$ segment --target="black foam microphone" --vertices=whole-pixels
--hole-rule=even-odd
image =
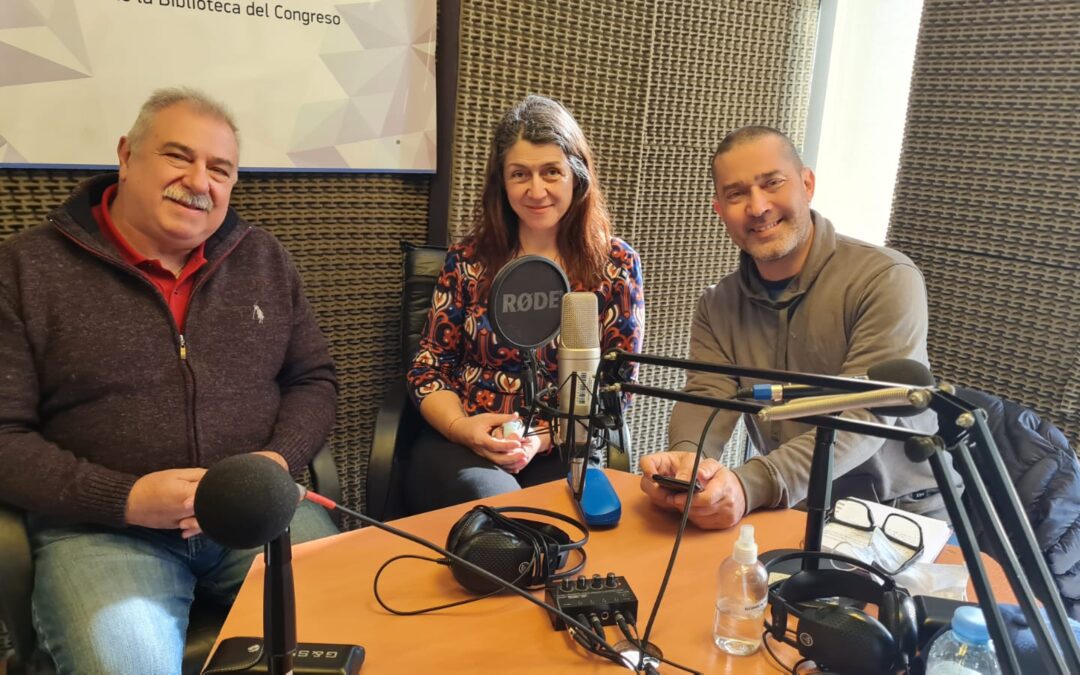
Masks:
[[[228,548],[243,549],[265,545],[265,563],[263,611],[264,650],[256,651],[254,662],[244,664],[243,671],[248,673],[267,672],[271,675],[308,672],[333,672],[300,667],[294,669],[298,648],[296,634],[294,586],[291,561],[291,543],[288,528],[302,495],[292,477],[274,460],[258,454],[241,454],[221,460],[208,469],[196,488],[194,510],[200,527],[212,540]],[[363,659],[363,649],[353,645],[318,645],[325,654],[329,648],[342,655],[342,672],[357,672]],[[223,643],[212,664],[233,658]],[[223,672],[242,669],[236,664],[219,666]]]
[[[291,560],[291,544],[288,528],[300,498],[295,482],[274,460],[260,455],[246,454],[226,458],[213,465],[200,480],[195,496],[195,514],[201,528],[211,539],[228,548],[243,549],[265,544],[265,563],[263,619],[269,674],[292,673],[297,649],[295,621],[295,599]]]
[[[197,486],[194,505],[195,515],[201,529],[214,541],[228,548],[243,549],[261,546],[275,539],[287,530],[298,504],[295,482],[273,459],[260,455],[237,455],[219,461],[208,470]]]
[[[305,499],[330,510],[339,510],[364,523],[432,550],[498,587],[511,592],[555,615],[567,625],[573,627],[581,638],[590,645],[590,650],[624,667],[634,667],[636,662],[618,652],[592,626],[537,598],[531,593],[518,587],[485,568],[452,552],[417,536],[342,506],[330,499],[306,489],[299,485],[275,462],[259,455],[245,454],[218,463],[211,467],[204,476],[199,487],[204,493],[201,499],[204,511],[209,506],[211,512],[234,505],[238,506],[249,497],[259,494],[267,495],[263,504],[289,503],[294,511],[300,499]],[[229,487],[228,482],[217,474],[237,475],[248,474],[243,486],[250,493],[232,496],[218,492]],[[349,648],[359,651],[359,658],[348,660],[349,668],[343,671],[351,675],[358,671],[363,658],[363,649],[352,645],[322,645],[326,647]],[[240,523],[233,522],[217,513],[210,514],[226,533],[234,533]],[[230,665],[214,669],[215,673],[237,672],[254,673],[259,672],[255,667]],[[583,528],[586,538],[569,546],[583,546],[588,533]],[[311,669],[309,673],[323,673],[342,672]],[[209,492],[203,488],[203,483],[211,477]],[[198,488],[196,498],[196,511],[200,500]],[[550,514],[558,518],[573,521],[558,514]],[[225,646],[224,640],[219,650]]]

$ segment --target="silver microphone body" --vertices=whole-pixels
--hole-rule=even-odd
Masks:
[[[588,417],[591,411],[592,393],[596,371],[600,363],[599,322],[597,297],[591,292],[575,292],[564,295],[562,302],[562,317],[557,352],[559,390],[558,399],[560,413],[571,413],[585,421],[579,421],[574,431],[574,440],[576,447],[588,444]],[[566,422],[561,421],[556,426],[556,440],[561,444],[566,442],[569,436]]]
[[[763,421],[776,421],[801,418],[816,415],[837,413],[855,409],[869,409],[883,407],[908,406],[920,410],[924,409],[930,404],[931,394],[927,389],[900,386],[865,392],[822,396],[804,398],[781,405],[764,407],[756,415]]]

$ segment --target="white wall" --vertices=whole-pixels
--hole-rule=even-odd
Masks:
[[[903,135],[909,86],[923,0],[832,0],[836,6],[823,108],[819,120],[810,119],[811,134],[816,122],[821,126],[813,166],[818,179],[812,206],[831,220],[840,232],[878,244],[885,240]]]

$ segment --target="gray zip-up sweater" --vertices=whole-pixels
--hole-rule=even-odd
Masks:
[[[813,211],[814,238],[805,266],[774,301],[764,289],[748,255],[741,254],[740,269],[706,290],[699,300],[692,323],[689,359],[828,375],[865,376],[869,367],[894,358],[910,358],[927,365],[927,297],[921,273],[904,254],[836,234],[830,222]],[[754,444],[763,454],[734,469],[745,488],[748,512],[761,507],[791,507],[806,497],[814,437],[814,428],[792,421],[761,423],[747,415]],[[834,444],[834,478],[851,472],[870,480],[880,500],[888,500],[936,486],[928,463],[912,464],[905,456],[902,443],[840,432]],[[678,402],[673,410],[669,428],[669,447],[685,439],[697,443],[711,409]],[[685,389],[689,393],[725,398],[734,397],[737,387],[755,383],[707,373],[689,372]],[[738,412],[720,411],[705,442],[707,456],[718,458],[739,417]],[[931,411],[911,418],[880,418],[862,410],[843,413],[848,418],[902,425],[923,432],[934,432],[937,422]]]
[[[333,363],[290,257],[272,235],[241,220],[232,209],[205,247],[208,263],[198,271],[182,336],[158,290],[103,240],[91,212],[107,186],[117,181],[115,173],[86,180],[44,223],[0,242],[0,467],[0,500],[63,521],[122,525],[127,497],[134,482],[143,474],[171,468],[206,467],[229,455],[265,449],[281,453],[295,472],[308,463],[329,434],[335,418],[337,386]]]

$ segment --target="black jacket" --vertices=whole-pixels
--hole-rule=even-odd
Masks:
[[[1038,545],[1059,590],[1066,609],[1071,617],[1080,620],[1080,462],[1062,432],[1051,423],[1019,404],[970,389],[959,389],[958,394],[964,399],[986,410],[988,414],[988,424],[1007,471],[1030,522]]]

